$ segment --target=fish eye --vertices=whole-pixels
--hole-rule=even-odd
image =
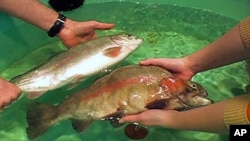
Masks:
[[[126,34],[127,37],[131,37],[133,35],[129,34]]]
[[[191,86],[189,87],[192,87],[194,89],[198,89],[197,84],[191,82],[189,85]]]

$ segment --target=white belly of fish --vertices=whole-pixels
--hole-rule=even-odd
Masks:
[[[44,73],[41,75],[29,80],[23,81],[24,82],[17,85],[25,92],[27,92],[27,96],[30,98],[34,98],[38,97],[47,91],[55,89],[70,83],[75,83],[81,81],[82,81],[87,78],[87,77],[106,70],[109,66],[115,62],[119,62],[123,57],[122,55],[117,58],[113,58],[106,56],[101,53],[92,56],[87,59],[77,63],[71,65],[71,67],[60,67],[59,69],[55,69],[49,72]]]

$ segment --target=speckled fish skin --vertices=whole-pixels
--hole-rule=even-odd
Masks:
[[[92,84],[90,86],[75,93],[66,98],[62,103],[57,106],[52,107],[47,105],[41,104],[30,107],[27,114],[28,125],[27,132],[30,138],[34,138],[42,134],[51,126],[63,120],[72,119],[72,123],[75,130],[81,132],[85,127],[88,120],[116,120],[125,115],[136,114],[149,109],[169,109],[182,110],[186,108],[192,108],[207,105],[213,102],[205,97],[208,95],[201,85],[194,82],[181,80],[171,75],[171,73],[164,69],[156,66],[146,66],[132,65],[117,69],[105,76],[99,79]]]
[[[197,83],[189,81],[184,81],[173,77],[171,73],[164,69],[159,67],[153,66],[126,66],[118,69],[98,80],[86,89],[84,89],[72,95],[65,100],[59,107],[59,109],[63,109],[67,108],[71,114],[69,115],[77,115],[77,117],[94,119],[98,120],[107,117],[111,114],[118,112],[122,112],[123,115],[130,114],[137,114],[148,109],[154,109],[158,107],[157,102],[159,101],[167,104],[157,108],[162,109],[177,109],[177,110],[185,108],[202,106],[204,105],[211,104],[211,100],[207,99],[207,93],[203,87]],[[178,86],[171,91],[168,87],[167,90],[162,82],[166,78],[173,82],[173,86],[168,86],[172,88]],[[182,85],[176,84],[176,79],[181,81]],[[70,105],[76,105],[71,107]]]
[[[60,54],[54,57],[45,64],[34,70],[17,77],[11,80],[11,82],[20,87],[22,91],[26,92],[29,98],[36,98],[40,96],[46,92],[63,86],[67,84],[74,83],[84,79],[92,75],[102,71],[111,66],[119,62],[124,59],[137,48],[142,43],[142,39],[136,37],[128,34],[121,34],[117,35],[112,35],[98,38],[79,45]]]

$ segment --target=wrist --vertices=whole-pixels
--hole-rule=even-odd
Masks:
[[[48,32],[47,31],[48,35],[48,36],[53,37],[57,35],[63,28],[65,24],[66,20],[66,16],[65,16],[61,14],[60,13],[57,19],[50,28]]]
[[[64,25],[56,36],[61,39],[63,39],[66,37],[64,36],[68,36],[66,35],[70,33],[72,29],[71,28],[73,27],[72,22],[71,20],[67,18],[65,21]]]
[[[194,64],[197,62],[191,60],[189,56],[186,57],[182,58],[182,65],[184,69],[185,70],[183,75],[188,76],[189,76],[189,80],[190,79],[196,74],[201,71],[198,70],[198,64]]]
[[[66,19],[66,21],[63,27],[57,35],[57,36],[63,43],[67,48],[71,48],[82,42],[82,40],[81,36],[76,33],[78,31],[75,29],[77,26],[77,22],[73,21],[69,19]]]
[[[172,110],[168,110],[166,111],[165,111],[163,116],[160,117],[162,118],[158,121],[162,121],[162,123],[159,123],[159,125],[165,127],[169,128],[178,129],[179,125],[178,125],[180,121],[179,119],[180,115],[180,112],[178,111]]]

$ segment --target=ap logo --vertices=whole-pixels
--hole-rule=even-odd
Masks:
[[[230,141],[249,141],[250,133],[250,125],[230,125]]]

